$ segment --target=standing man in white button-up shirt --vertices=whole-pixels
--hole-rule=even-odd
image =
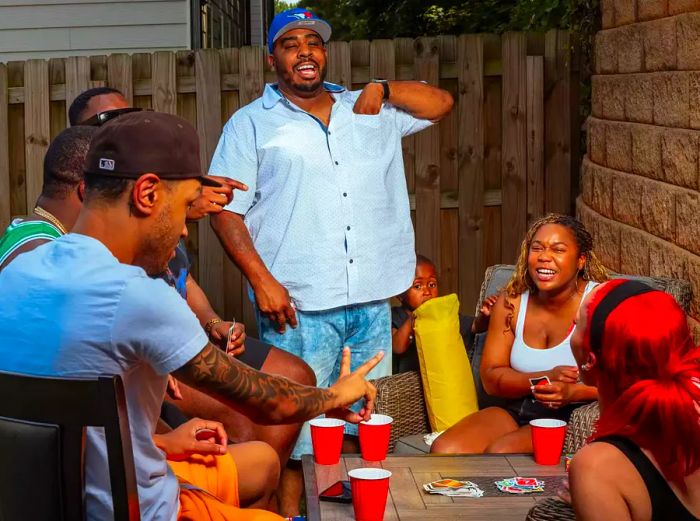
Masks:
[[[402,156],[401,138],[419,131],[446,116],[454,103],[450,93],[417,81],[372,81],[360,91],[346,91],[343,87],[326,82],[326,43],[330,38],[331,26],[306,9],[295,8],[276,15],[269,30],[269,63],[277,74],[277,84],[267,84],[262,97],[237,111],[226,124],[209,169],[213,174],[232,177],[249,185],[249,192],[239,192],[224,212],[212,217],[212,224],[227,253],[247,277],[258,314],[260,338],[302,358],[315,370],[319,387],[330,384],[337,375],[343,346],[351,346],[354,366],[381,349],[387,353],[381,367],[375,368],[374,378],[391,372],[391,335],[389,298],[406,290],[412,282],[415,266],[414,238]],[[310,440],[303,430],[292,458],[311,452]]]

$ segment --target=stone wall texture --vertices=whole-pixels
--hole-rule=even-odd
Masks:
[[[595,38],[595,74],[592,79],[592,114],[588,127],[588,150],[582,165],[581,194],[577,202],[577,214],[594,236],[597,250],[604,264],[612,270],[624,273],[681,278],[690,281],[694,292],[688,322],[700,342],[700,0],[601,0],[602,29]]]

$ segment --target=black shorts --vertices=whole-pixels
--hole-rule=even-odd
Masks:
[[[238,360],[253,368],[253,369],[260,370],[268,356],[270,351],[273,346],[255,338],[247,337],[244,344],[245,346],[245,351],[240,356],[236,357]]]
[[[568,422],[573,411],[584,403],[569,404],[561,408],[556,409],[550,408],[538,401],[531,398],[527,397],[523,399],[514,400],[507,405],[505,409],[516,422],[520,426],[528,425],[530,421],[536,419],[549,418],[561,420]]]
[[[245,352],[236,358],[253,369],[260,370],[268,356],[272,346],[255,338],[247,337],[245,341]],[[176,428],[186,422],[189,418],[177,408],[176,404],[164,401],[161,408],[160,418],[172,428]]]

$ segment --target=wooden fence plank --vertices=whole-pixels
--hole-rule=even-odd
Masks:
[[[502,78],[498,76],[488,76],[485,71],[484,86],[484,184],[486,192],[498,190],[499,196],[502,182],[501,176],[502,158]],[[482,263],[478,271],[482,274],[486,267],[503,262],[501,248],[501,218],[500,203],[497,208],[489,207],[485,201],[484,218],[482,223],[483,251]],[[486,70],[488,60],[497,60],[500,68],[502,52],[501,37],[494,35],[483,35],[484,43],[484,66]]]
[[[11,200],[9,150],[8,99],[7,93],[8,85],[8,73],[6,64],[0,63],[0,229],[5,229],[9,224],[11,216]]]
[[[228,320],[234,317],[244,322],[248,333],[255,336],[257,329],[255,322],[245,322],[243,310],[251,305],[246,295],[245,280],[236,265],[224,256],[223,265],[224,302],[225,316]],[[222,76],[229,74],[239,74],[240,56],[238,48],[220,50],[220,65]],[[240,109],[239,92],[222,92],[222,121],[226,122],[236,110]],[[225,174],[225,172],[210,172],[218,175]],[[234,192],[235,197],[238,192]]]
[[[49,77],[48,62],[44,60],[30,60],[25,63],[24,76],[24,85],[27,90],[27,94],[24,105],[26,153],[26,208],[30,211],[34,206],[42,188],[43,180],[43,160],[50,141],[49,96]]]
[[[173,114],[177,114],[177,92],[176,69],[176,61],[175,54],[171,52],[157,52],[153,54],[152,63],[152,106],[155,111]]]
[[[197,128],[200,140],[200,154],[202,168],[206,173],[221,132],[221,104],[219,52],[215,49],[201,49],[195,52],[195,66],[197,82]],[[199,263],[200,269],[198,281],[208,298],[213,308],[218,314],[223,315],[224,311],[223,278],[223,266],[224,254],[219,241],[211,227],[208,216],[199,221]]]
[[[366,40],[354,40],[350,42],[352,70],[351,71],[351,90],[360,89],[369,79],[370,42]]]
[[[402,139],[402,148],[405,174],[409,193],[413,193],[415,189],[415,136],[411,135]],[[414,66],[415,54],[413,44],[413,40],[409,38],[398,38],[394,40],[395,50],[395,57],[397,64],[397,68],[406,67],[410,68],[411,73],[411,77],[414,77]]]
[[[130,55],[118,53],[109,55],[106,60],[107,74],[106,76],[107,86],[119,90],[124,96],[130,105],[133,104],[133,90],[132,67],[132,60]]]
[[[527,63],[527,207],[527,218],[528,226],[535,220],[545,213],[544,183],[544,58],[540,56],[527,56]]]
[[[370,54],[369,69],[370,79],[379,78],[389,80],[394,80],[396,76],[396,66],[394,42],[392,40],[381,39],[370,42]]]
[[[52,141],[61,131],[67,127],[65,100],[50,100],[50,107],[49,111],[50,117],[50,141]],[[65,58],[53,58],[49,60],[49,90],[51,85],[58,84],[65,84]]]
[[[145,109],[152,109],[152,97],[150,94],[146,95],[137,95],[134,91],[134,85],[138,82],[152,82],[152,66],[150,53],[135,53],[131,56],[132,70],[132,84],[131,88],[132,96],[132,102],[133,106]]]
[[[441,158],[440,165],[441,169],[440,178],[442,191],[456,191],[458,187],[458,162],[457,155],[459,120],[459,79],[447,79],[440,76],[440,87],[450,92],[455,102],[453,109],[439,124],[440,134]],[[457,36],[440,36],[439,40],[440,46],[440,61],[447,59],[451,61],[457,61]],[[459,71],[459,63],[456,67]]]
[[[502,195],[503,199],[502,216],[502,257],[505,262],[512,263],[516,261],[520,243],[526,232],[526,190],[527,160],[526,105],[526,36],[521,33],[505,33],[502,39],[503,85],[502,172]]]
[[[344,86],[348,89],[352,89],[351,56],[350,42],[333,41],[328,43],[327,47],[328,63],[327,75],[328,81]]]
[[[483,275],[482,271],[483,243],[482,226],[484,187],[484,96],[483,69],[483,38],[478,35],[461,35],[458,40],[459,99],[458,104],[459,128],[458,162],[459,196],[459,230],[458,247],[460,263],[459,278],[459,292],[463,312],[471,312],[471,306],[477,300]]]
[[[570,39],[567,31],[550,30],[545,37],[544,77],[546,97],[545,108],[545,205],[547,212],[571,213],[573,206],[571,190],[571,110],[567,110],[570,106],[571,87],[570,82]]]
[[[437,127],[433,126],[416,135],[415,141],[416,155],[416,185],[415,189],[416,199],[416,249],[418,253],[425,255],[432,259],[439,271],[440,267],[440,171],[440,156],[439,133]],[[437,85],[439,81],[439,41],[435,38],[418,38],[416,42],[416,50],[415,67],[417,79],[426,81],[432,85]]]
[[[460,265],[458,255],[459,215],[458,210],[441,208],[440,215],[440,229],[441,235],[439,241],[441,266],[439,275],[440,293],[444,294],[457,293],[461,304],[464,300],[459,292],[459,273]]]
[[[65,61],[65,90],[66,112],[66,121],[69,121],[68,113],[70,106],[75,98],[82,92],[90,88],[90,61],[88,57],[82,56],[76,57],[68,57]]]
[[[24,104],[20,105],[9,105],[8,110],[9,152],[10,174],[11,211],[12,216],[27,215],[26,192],[26,153]],[[10,88],[24,85],[24,74],[25,62],[14,61],[7,64],[8,82]]]
[[[186,240],[187,251],[191,262],[191,266],[190,273],[196,281],[199,279],[199,242],[198,223],[188,223],[187,225],[189,234]],[[196,96],[195,89],[191,90],[193,91],[177,95],[177,115],[183,118],[196,128],[197,124],[197,117]],[[194,59],[194,52],[190,51],[179,51],[175,53],[176,59],[176,78],[179,86],[181,78],[190,78],[194,79],[195,74]]]
[[[458,83],[457,79],[445,78],[441,75],[439,86],[449,92],[455,101],[455,105],[452,111],[443,119],[438,124],[440,150],[440,189],[442,194],[448,191],[458,192],[458,167],[457,154],[458,144],[459,104]],[[458,242],[459,218],[458,211],[446,211],[442,209],[441,214],[441,255],[440,284],[442,293],[459,293],[459,251]],[[457,39],[454,35],[438,36],[440,61],[441,65],[446,62],[456,62]]]
[[[103,55],[98,55],[96,56],[90,56],[90,69],[91,87],[99,87],[98,82],[104,82],[103,85],[107,86],[107,56]]]
[[[262,95],[264,87],[264,73],[263,62],[261,58],[261,49],[256,47],[242,47],[240,50],[240,57],[239,72],[242,79],[239,92],[239,101],[241,108]],[[243,320],[247,327],[251,326],[255,324],[255,317],[252,305],[247,297],[247,285],[242,283]],[[241,280],[245,281],[245,277]]]

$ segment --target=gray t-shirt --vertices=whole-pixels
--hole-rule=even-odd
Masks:
[[[178,483],[163,454],[155,445],[152,439],[164,395],[168,373],[180,368],[201,351],[208,341],[198,321],[186,304],[164,281],[149,278],[141,268],[120,263],[102,243],[88,236],[71,233],[23,255],[21,262],[12,262],[0,275],[0,370],[35,375],[80,377],[93,377],[103,374],[119,374],[124,380],[142,518],[150,520],[175,520],[178,512]],[[102,429],[89,428],[86,449],[86,507],[89,520],[106,520],[113,518],[105,440]]]

